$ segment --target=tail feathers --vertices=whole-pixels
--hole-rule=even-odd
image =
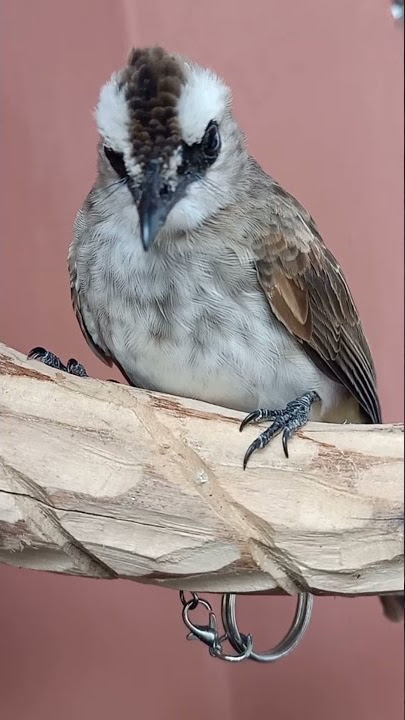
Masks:
[[[382,603],[385,616],[390,620],[394,622],[399,622],[404,620],[404,594],[400,595],[391,595],[381,596],[380,599]]]

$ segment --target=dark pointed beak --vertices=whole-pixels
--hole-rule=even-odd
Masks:
[[[172,208],[180,198],[179,188],[174,192],[171,191],[166,181],[162,176],[160,163],[152,161],[146,172],[141,188],[132,190],[134,200],[138,210],[140,227],[140,232],[142,244],[145,251],[149,249],[163,226],[169,213]]]
[[[139,217],[141,239],[144,250],[147,251],[151,246],[160,229],[162,228],[169,212],[171,208],[165,200],[161,198],[153,185],[147,184],[142,190],[140,199],[137,205]]]

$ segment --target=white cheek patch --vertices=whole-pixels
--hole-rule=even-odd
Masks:
[[[185,142],[190,145],[200,142],[207,126],[211,120],[216,120],[219,124],[231,100],[230,90],[216,74],[209,70],[195,66],[186,65],[188,76],[180,97],[177,108],[182,137]]]
[[[107,144],[114,149],[121,151],[129,144],[128,132],[129,122],[128,110],[124,88],[120,88],[118,82],[119,77],[118,73],[114,73],[109,80],[103,87],[101,91],[99,101],[95,111],[95,116],[99,132]]]

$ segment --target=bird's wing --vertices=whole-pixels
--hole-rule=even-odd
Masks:
[[[107,349],[108,348],[101,348],[93,339],[85,324],[81,308],[80,294],[80,290],[77,275],[76,263],[75,263],[71,246],[68,257],[68,268],[69,272],[71,297],[73,308],[81,330],[85,339],[90,347],[100,360],[110,367],[113,365],[113,361]]]
[[[372,423],[381,423],[381,411],[377,393],[375,368],[354,302],[342,271],[335,259],[325,246],[312,218],[293,196],[285,191],[275,182],[272,186],[271,217],[268,234],[262,237],[256,249],[258,279],[275,315],[302,344],[303,348],[317,365],[334,380],[345,386],[356,399]]]

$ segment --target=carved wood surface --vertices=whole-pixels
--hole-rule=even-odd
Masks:
[[[397,591],[403,589],[403,425],[370,426],[310,424],[291,441],[289,460],[284,457],[279,437],[252,457],[245,472],[241,468],[245,449],[259,431],[258,425],[237,431],[242,414],[187,399],[177,398],[98,380],[76,378],[25,359],[19,352],[1,346],[1,399],[0,560],[17,566],[92,577],[125,578],[187,590],[222,592],[297,592],[308,589],[315,593],[368,594]]]

